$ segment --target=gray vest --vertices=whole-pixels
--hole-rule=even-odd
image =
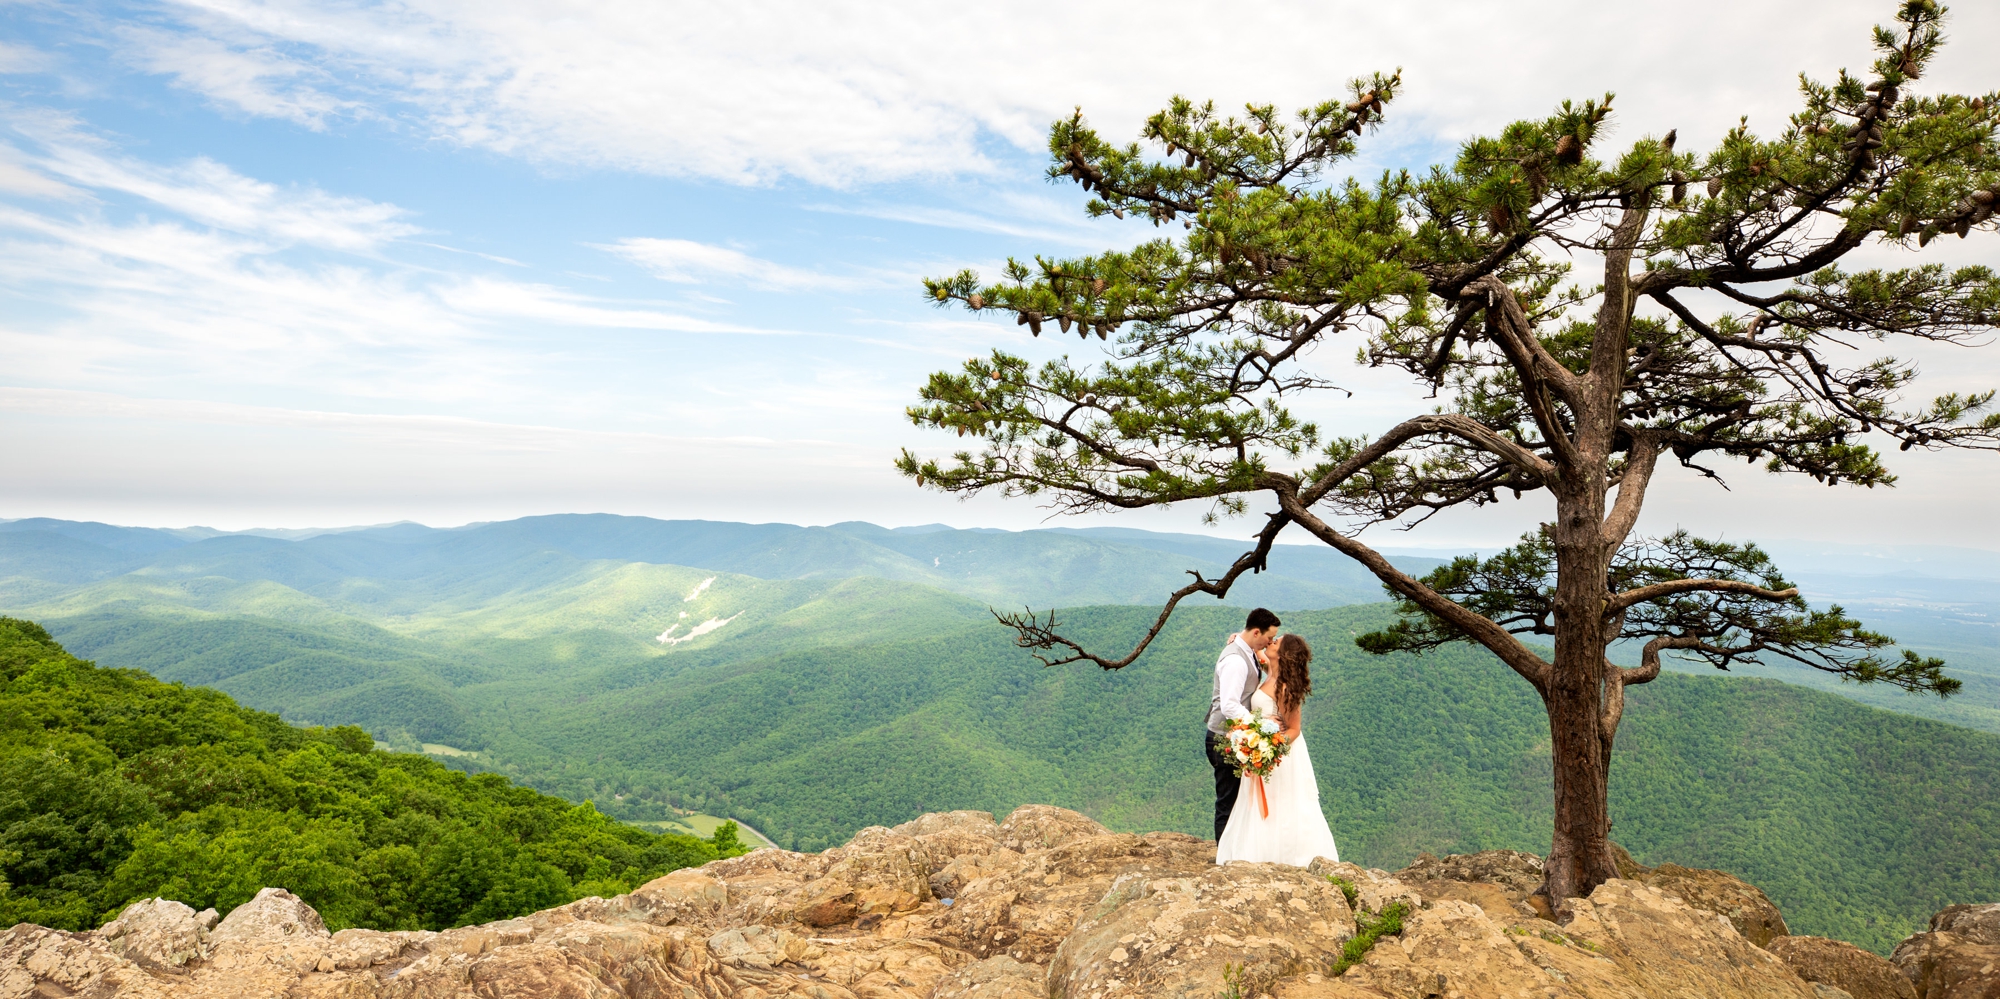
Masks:
[[[1249,655],[1240,642],[1231,642],[1218,660],[1213,678],[1211,705],[1206,724],[1207,730],[1213,733],[1219,733],[1225,730],[1226,720],[1222,710],[1222,672],[1223,660],[1233,656],[1249,665],[1238,701],[1247,709],[1252,696],[1259,686],[1261,678],[1254,656]]]

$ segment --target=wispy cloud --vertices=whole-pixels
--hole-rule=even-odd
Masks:
[[[951,209],[914,205],[878,204],[844,204],[822,202],[805,206],[806,210],[839,215],[845,215],[957,230],[1056,241],[1068,244],[1096,244],[1104,241],[1101,235],[1093,235],[1077,227],[1028,223],[1024,221]]]
[[[1888,14],[1876,0],[1827,0],[1802,19],[1794,6],[1691,0],[1668,18],[1649,8],[1571,0],[1527,0],[1507,6],[1463,0],[1416,4],[1275,2],[1219,14],[1198,0],[1162,0],[1142,19],[1117,6],[1020,3],[947,7],[910,0],[832,0],[814,5],[765,0],[706,7],[636,4],[573,4],[558,15],[534,0],[351,2],[344,0],[188,0],[143,29],[123,27],[114,41],[129,62],[237,110],[319,126],[341,115],[404,123],[456,142],[535,160],[759,183],[789,176],[835,186],[994,171],[995,159],[1038,150],[1048,122],[1079,105],[1114,137],[1128,136],[1174,92],[1215,99],[1225,110],[1253,100],[1300,104],[1341,95],[1347,77],[1403,66],[1408,87],[1393,116],[1428,138],[1454,139],[1518,116],[1543,114],[1559,100],[1615,90],[1634,130],[1717,136],[1744,112],[1775,125],[1793,104],[1794,75],[1866,62],[1866,28]],[[2000,9],[1962,4],[1954,26],[1959,42],[1925,84],[1948,85],[1984,65],[1977,41],[2000,31]],[[1187,26],[1208,25],[1193,59]]]
[[[302,244],[352,252],[372,250],[389,241],[414,235],[423,230],[406,220],[411,213],[397,205],[330,193],[311,186],[285,187],[247,177],[212,159],[201,156],[168,166],[117,154],[73,119],[63,115],[25,112],[13,115],[8,122],[13,132],[35,149],[11,151],[24,172],[41,175],[47,183],[127,195],[143,199],[199,224],[289,245]]]
[[[682,239],[632,237],[596,247],[631,261],[661,280],[680,284],[737,283],[765,289],[787,291],[851,289],[862,283],[857,280],[784,265],[756,257],[732,248]]]
[[[51,69],[57,64],[57,60],[52,54],[28,46],[0,40],[0,74],[38,73]]]
[[[117,41],[139,69],[172,77],[179,85],[244,113],[289,120],[314,130],[324,130],[334,118],[368,116],[368,103],[338,93],[339,84],[323,67],[284,54],[270,37],[234,28],[227,18],[202,17],[190,10],[194,30],[174,31],[127,25],[117,31]]]
[[[438,296],[444,303],[467,314],[545,321],[567,326],[641,330],[769,335],[801,335],[793,332],[702,320],[655,308],[579,294],[544,284],[473,278],[438,289]]]

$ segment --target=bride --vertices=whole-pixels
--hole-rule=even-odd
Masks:
[[[1301,703],[1311,690],[1309,665],[1312,654],[1306,640],[1295,634],[1286,634],[1257,655],[1269,676],[1252,696],[1250,706],[1268,718],[1279,720],[1284,729],[1276,736],[1293,744],[1266,781],[1264,798],[1270,811],[1264,816],[1253,782],[1260,779],[1247,774],[1218,845],[1217,864],[1238,860],[1308,866],[1316,856],[1338,861],[1337,846],[1320,807],[1317,781],[1301,729]]]

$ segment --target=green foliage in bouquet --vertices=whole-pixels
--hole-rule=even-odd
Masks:
[[[71,930],[90,929],[136,899],[160,896],[227,912],[266,886],[284,886],[315,906],[331,928],[437,929],[518,915],[590,895],[615,895],[668,871],[744,852],[732,822],[708,838],[654,834],[490,774],[468,775],[422,757],[380,752],[360,727],[300,728],[238,705],[222,692],[163,683],[137,670],[105,669],[74,658],[33,622],[0,618],[0,926],[24,921]]]

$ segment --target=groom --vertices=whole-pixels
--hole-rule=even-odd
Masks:
[[[1207,757],[1214,772],[1216,797],[1214,816],[1215,839],[1220,840],[1235,804],[1241,784],[1227,753],[1224,735],[1229,720],[1248,720],[1251,716],[1249,701],[1263,679],[1255,657],[1275,639],[1281,622],[1271,611],[1258,607],[1248,615],[1244,631],[1226,646],[1215,665],[1213,691],[1204,740]]]

